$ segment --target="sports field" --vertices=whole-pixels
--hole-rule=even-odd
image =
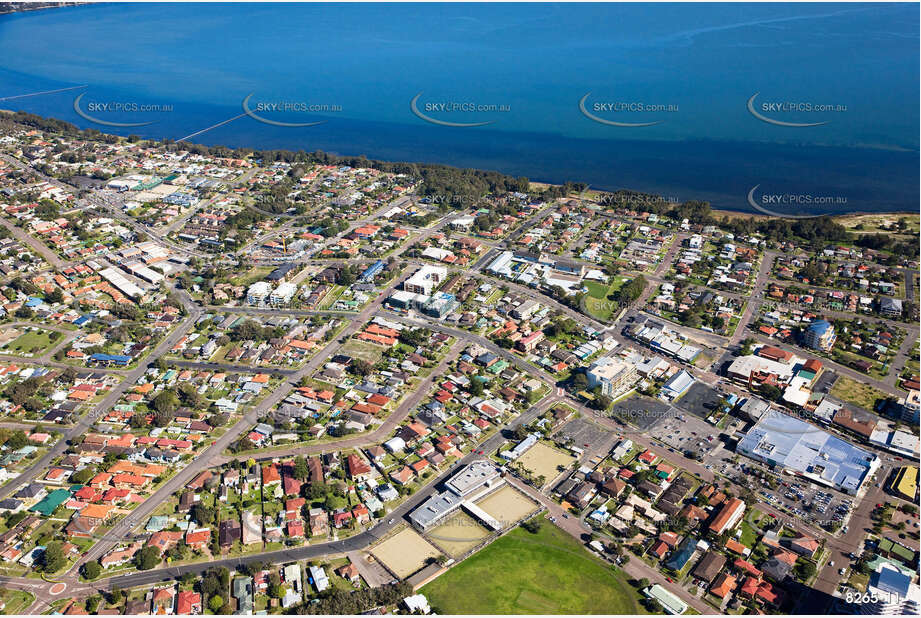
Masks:
[[[491,533],[485,527],[477,522],[473,517],[462,511],[458,511],[455,515],[437,527],[426,533],[427,538],[453,558],[459,558],[482,542]]]
[[[436,557],[442,554],[414,530],[410,528],[405,528],[371,549],[376,559],[402,579],[407,577],[423,567],[429,557]]]
[[[482,509],[500,523],[504,529],[537,510],[539,506],[525,495],[510,485],[505,485],[476,503],[476,506]]]
[[[570,536],[545,520],[536,535],[517,528],[443,574],[420,590],[439,614],[647,614],[638,602],[639,593],[626,582],[622,574],[592,555]]]

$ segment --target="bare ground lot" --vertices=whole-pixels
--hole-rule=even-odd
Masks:
[[[504,528],[518,521],[538,509],[538,505],[529,498],[510,485],[505,485],[475,504],[502,524]]]
[[[424,566],[428,558],[438,556],[442,553],[411,528],[405,528],[374,547],[372,553],[375,558],[400,578],[404,579]]]
[[[479,544],[490,535],[490,531],[465,512],[460,511],[443,523],[426,534],[427,538],[453,558],[459,558]]]
[[[576,458],[569,454],[542,443],[538,442],[524,453],[517,461],[523,465],[534,477],[543,476],[548,483],[560,474],[557,466],[569,467]]]

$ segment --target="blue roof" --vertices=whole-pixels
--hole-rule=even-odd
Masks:
[[[870,582],[881,590],[894,595],[898,598],[905,598],[908,594],[911,582],[911,578],[897,570],[890,568],[884,568],[874,575],[875,583]]]
[[[808,330],[821,334],[831,328],[831,324],[827,321],[823,319],[812,321],[808,327]]]
[[[72,322],[75,325],[80,326],[88,322],[91,318],[87,316],[82,316]]]
[[[871,453],[792,416],[776,412],[762,417],[737,445],[737,451],[750,457],[766,461],[809,475],[813,475],[838,488],[852,493],[856,492],[874,467],[876,456]]]
[[[131,357],[126,355],[120,355],[100,353],[95,353],[91,355],[91,359],[97,361],[104,361],[123,362],[128,363],[131,359]]]
[[[682,544],[673,554],[665,564],[665,566],[676,571],[680,571],[687,563],[695,552],[696,546],[696,540],[688,536]]]

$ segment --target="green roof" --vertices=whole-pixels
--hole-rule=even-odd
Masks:
[[[60,488],[52,491],[38,503],[30,508],[31,511],[37,512],[45,516],[49,516],[62,504],[70,498],[71,494],[67,489]]]

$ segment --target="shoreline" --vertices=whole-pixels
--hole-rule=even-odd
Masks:
[[[334,158],[355,160],[365,158],[369,164],[381,164],[390,165],[401,164],[442,167],[463,171],[493,174],[513,178],[518,175],[513,171],[503,171],[497,168],[476,167],[430,161],[372,158],[365,155],[349,155],[319,150],[325,154]],[[261,148],[250,146],[230,146],[188,141],[174,141],[169,138],[141,137],[142,140],[162,145],[166,139],[177,145],[182,144],[195,148],[209,149],[222,147],[231,150],[240,150],[261,153],[281,153],[295,157],[300,153],[310,155],[317,151],[295,150],[288,148]],[[50,128],[30,126],[27,121],[30,117],[46,122],[60,123],[73,131],[82,132],[89,130],[99,130],[92,127],[82,128],[70,121],[20,110],[18,111],[2,108],[0,114],[9,116],[26,115],[26,118],[10,118],[11,122],[26,129],[54,130]],[[676,203],[683,203],[699,201],[708,203],[714,215],[735,218],[743,218],[757,220],[766,220],[785,217],[775,217],[750,210],[733,209],[724,206],[714,207],[712,201],[699,196],[704,190]],[[826,217],[835,220],[860,216],[910,216],[919,214],[910,210],[856,210],[839,213],[823,213],[814,215],[815,218]],[[567,182],[586,185],[586,192],[601,194],[633,193],[639,195],[663,198],[663,193],[625,187],[614,189],[601,189],[579,179],[572,179]],[[563,183],[538,180],[524,174],[528,179],[532,188],[562,187]],[[100,135],[108,135],[123,140],[128,136],[100,131]],[[689,188],[686,193],[693,193]]]

